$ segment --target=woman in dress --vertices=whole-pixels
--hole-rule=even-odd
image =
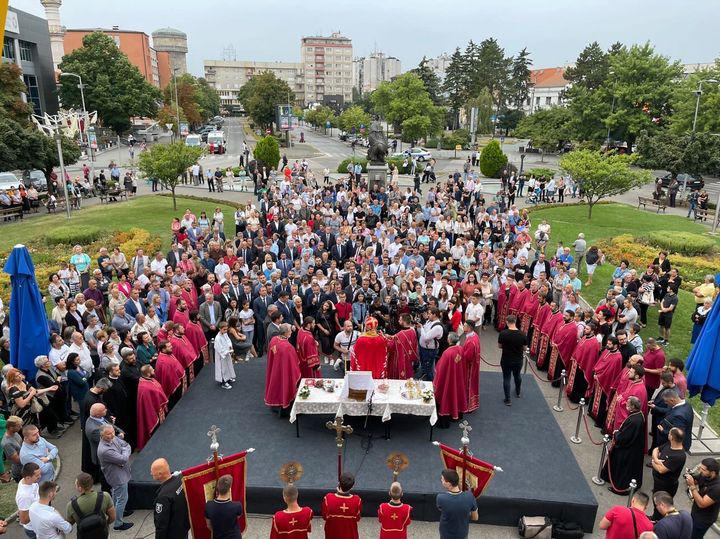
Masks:
[[[6,375],[8,401],[11,407],[11,414],[19,417],[23,420],[23,424],[33,424],[41,428],[47,428],[50,435],[57,437],[65,431],[58,424],[56,418],[53,423],[54,414],[44,414],[49,422],[41,423],[40,416],[47,407],[43,402],[48,402],[46,394],[51,391],[56,391],[60,388],[58,385],[43,389],[37,389],[27,384],[23,373],[16,369],[11,369]],[[42,407],[42,411],[38,410],[37,406]],[[38,403],[35,405],[32,404],[34,400]]]
[[[214,228],[216,228],[220,234],[224,236],[224,215],[220,207],[216,207],[213,216]]]
[[[118,277],[118,281],[117,286],[119,290],[126,299],[130,297],[130,294],[132,290],[132,283],[128,282],[127,273],[121,273]]]
[[[119,278],[122,274],[126,275],[129,267],[125,254],[120,251],[119,247],[115,247],[113,250],[113,254],[110,257],[110,263],[112,268],[118,277]]]
[[[82,317],[78,311],[77,301],[71,299],[67,301],[67,312],[65,316],[65,323],[66,327],[74,326],[77,331],[82,332],[84,331],[85,327],[83,323]]]
[[[224,320],[229,320],[232,318],[240,318],[240,310],[238,307],[238,300],[234,298],[231,298],[228,304],[228,308],[225,311],[224,316]]]
[[[51,298],[55,299],[59,297],[63,297],[67,299],[69,297],[70,291],[68,286],[60,280],[59,274],[55,273],[50,276],[49,280],[48,289],[48,293]]]
[[[334,349],[335,327],[335,315],[333,305],[331,301],[327,300],[322,303],[320,310],[317,315],[315,328],[316,332],[316,337],[320,344],[321,355],[323,355],[326,364],[330,362]]]
[[[71,296],[76,294],[80,292],[81,286],[81,282],[80,275],[76,268],[75,264],[71,263],[68,265],[67,276],[67,284],[69,288]]]
[[[245,335],[240,328],[240,323],[238,318],[233,317],[228,320],[228,332],[233,348],[234,354],[238,360],[248,362],[251,356],[257,357],[252,342],[248,342]]]
[[[65,318],[68,312],[66,299],[63,297],[56,297],[56,305],[53,309],[51,313],[51,318],[57,325],[60,330],[64,328],[66,323]]]

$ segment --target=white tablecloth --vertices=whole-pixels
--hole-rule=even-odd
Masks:
[[[309,398],[305,399],[296,396],[290,415],[290,423],[295,422],[298,414],[323,414],[341,417],[345,415],[356,416],[365,416],[368,412],[368,403],[341,399],[342,387],[345,381],[339,378],[334,392],[328,392],[322,389],[311,386]],[[409,400],[400,395],[404,391],[405,380],[387,380],[390,386],[388,392],[383,394],[376,390],[373,399],[371,415],[376,416],[381,416],[383,422],[390,421],[392,414],[402,414],[422,416],[428,417],[431,425],[435,425],[437,418],[437,412],[434,398],[427,403],[420,399]],[[424,389],[432,389],[432,382],[422,382]],[[300,383],[300,389],[305,385],[305,378]],[[376,380],[376,385],[381,381]]]

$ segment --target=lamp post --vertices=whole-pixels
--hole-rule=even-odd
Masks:
[[[180,122],[179,107],[178,92],[176,72],[180,69],[178,68],[173,68],[173,77],[175,94],[176,106],[177,131],[177,140],[180,140]]]
[[[84,90],[85,86],[82,81],[82,77],[78,74],[70,72],[62,72],[59,77],[67,76],[76,77],[78,80],[78,88],[80,89],[83,119],[81,134],[81,143],[83,143],[83,134],[86,136],[84,141],[87,145],[88,151],[90,157],[91,175],[90,179],[91,183],[94,183],[94,154],[87,131],[88,127],[87,125],[89,120],[86,107],[84,95]]]
[[[696,96],[696,105],[694,115],[692,130],[693,135],[696,131],[696,127],[698,115],[699,110],[700,98],[702,94],[702,83],[712,83],[716,84],[720,83],[720,81],[713,79],[705,79],[700,81],[699,82],[698,89],[694,92]]]
[[[66,210],[66,216],[68,220],[70,217],[70,204],[68,194],[67,186],[67,182],[63,157],[62,152],[62,135],[60,129],[55,131],[54,137],[56,142],[60,167],[60,171],[64,190],[64,194]]]

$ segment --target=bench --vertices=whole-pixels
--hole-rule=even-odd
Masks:
[[[55,212],[59,209],[65,209],[65,201],[64,197],[60,198],[56,197],[56,201],[51,204],[48,199],[45,204],[47,209],[48,213]]]
[[[109,204],[111,202],[120,201],[123,199],[127,199],[127,192],[123,189],[117,189],[119,190],[101,191],[99,196],[101,203]]]
[[[706,209],[696,208],[695,211],[694,220],[700,220],[707,221],[708,217],[708,209]]]
[[[0,215],[3,221],[7,221],[14,217],[15,220],[23,218],[23,208],[19,204],[15,206],[5,207],[0,208]]]
[[[656,200],[652,198],[638,196],[638,210],[642,206],[646,209],[648,205],[652,206],[656,206],[657,210],[656,211],[657,214],[661,209],[664,213],[667,207],[667,202],[663,200]]]

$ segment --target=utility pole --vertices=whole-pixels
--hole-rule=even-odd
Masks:
[[[176,72],[180,69],[178,68],[173,68],[174,94],[175,92],[176,108],[177,130],[177,139],[175,140],[180,140],[180,122],[179,107],[178,92]]]
[[[83,142],[83,134],[85,134],[84,142],[87,146],[90,159],[91,174],[90,179],[91,183],[94,183],[94,155],[89,136],[87,132],[89,119],[85,102],[84,93],[84,88],[85,86],[82,81],[82,77],[78,74],[69,72],[64,72],[60,74],[61,77],[70,76],[75,77],[79,80],[78,88],[80,89],[83,118],[83,121],[80,133],[81,145]]]

